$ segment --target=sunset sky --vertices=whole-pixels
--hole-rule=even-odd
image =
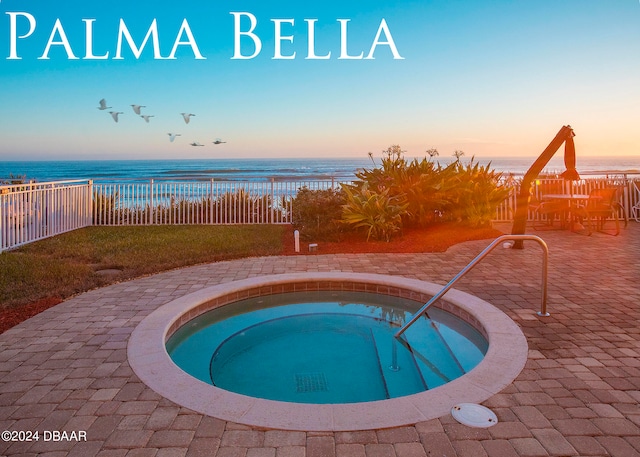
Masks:
[[[458,149],[475,156],[535,156],[541,152],[565,123],[575,128],[578,154],[586,156],[640,155],[640,2],[636,0],[469,0],[274,2],[257,1],[73,0],[1,0],[0,5],[0,160],[249,157],[360,157],[398,143],[413,156],[435,146],[445,156]],[[159,54],[154,56],[152,36],[137,57],[119,30],[123,22],[138,47],[156,20]],[[236,39],[243,57],[256,52],[254,40],[238,33],[249,31],[251,16],[258,21],[253,34],[261,40],[262,52],[251,58],[234,58]],[[103,97],[114,110],[123,112],[116,124],[107,111],[96,108]],[[328,58],[308,58],[309,23],[314,23],[315,56]],[[146,105],[141,113],[155,116],[147,123],[133,112],[130,104]],[[276,58],[275,28],[281,23],[280,56]],[[180,112],[195,113],[187,125]],[[182,134],[170,143],[168,132]],[[86,47],[87,35],[92,36],[91,50]],[[211,144],[218,137],[227,143]],[[174,59],[166,59],[175,47]],[[189,146],[197,141],[205,147]]]

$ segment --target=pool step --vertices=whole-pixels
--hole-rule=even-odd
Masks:
[[[427,387],[413,354],[409,351],[388,331],[377,331],[377,329],[372,329],[373,343],[377,350],[381,376],[386,386],[386,390],[389,398],[407,395],[424,391]]]
[[[454,354],[449,342],[443,336],[437,324],[433,323],[429,318],[421,317],[404,334],[405,342],[403,349],[412,353],[429,389],[439,386],[462,375],[465,371],[458,359]]]

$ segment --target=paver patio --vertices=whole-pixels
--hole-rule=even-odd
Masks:
[[[437,456],[640,456],[640,310],[640,224],[632,222],[616,237],[598,233],[588,237],[564,231],[532,231],[547,241],[550,251],[549,278],[549,317],[537,317],[540,301],[540,248],[534,243],[527,243],[524,250],[496,249],[455,287],[478,296],[503,310],[521,327],[529,343],[529,357],[525,368],[512,384],[483,403],[497,414],[500,423],[485,430],[458,424],[450,415],[405,427],[357,432],[304,432],[258,429],[201,415],[162,398],[136,378],[127,361],[127,341],[134,327],[157,307],[200,288],[259,275],[304,271],[347,271],[397,275],[445,284],[488,244],[488,240],[462,243],[443,253],[410,254],[322,255],[322,244],[318,255],[254,258],[189,267],[106,287],[79,295],[36,316],[0,335],[0,430],[41,432],[38,442],[0,441],[0,454],[8,456],[233,456],[259,457],[390,456],[404,457]],[[87,441],[44,441],[43,431],[86,431]]]

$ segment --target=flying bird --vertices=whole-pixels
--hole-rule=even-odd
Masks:
[[[205,145],[198,143],[200,142],[193,142],[189,144],[192,146],[203,146]]]
[[[190,122],[190,118],[191,116],[195,116],[195,114],[187,113],[181,113],[186,124],[188,124]]]
[[[138,105],[132,104],[131,106],[136,115],[141,115],[141,108],[146,107],[145,105]]]
[[[100,100],[99,103],[100,106],[97,108],[100,110],[104,110],[112,108],[113,107],[107,106],[106,105],[106,101],[104,98]]]
[[[145,123],[149,123],[149,118],[154,117],[154,115],[139,115],[147,122]]]
[[[118,122],[118,115],[120,114],[124,114],[121,112],[117,112],[111,111],[109,112],[116,123]]]
[[[215,145],[226,143],[226,141],[222,141],[221,139],[217,138],[214,142],[213,140],[213,144],[217,144]]]
[[[181,134],[169,133],[168,132],[170,142],[173,142],[177,136],[181,136]]]

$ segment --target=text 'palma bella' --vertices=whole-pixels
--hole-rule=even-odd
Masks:
[[[48,39],[42,46],[43,51],[38,59],[49,60],[49,55],[52,48],[62,48],[70,60],[104,60],[108,59],[119,60],[125,59],[122,51],[128,48],[136,59],[140,58],[144,49],[150,42],[155,60],[168,60],[177,59],[176,53],[180,47],[190,48],[195,59],[202,60],[207,59],[201,53],[196,39],[187,20],[183,20],[174,40],[169,54],[162,54],[162,50],[167,50],[160,44],[158,20],[153,19],[143,40],[137,44],[124,20],[120,18],[116,39],[115,53],[111,55],[111,51],[94,49],[94,25],[96,19],[84,18],[84,56],[78,57],[78,44],[70,41],[60,19],[56,19]],[[256,31],[258,20],[254,15],[248,12],[229,12],[233,16],[234,28],[233,39],[234,47],[231,59],[252,59],[260,55],[262,48],[262,40]],[[337,19],[340,30],[340,53],[337,59],[347,60],[374,59],[377,48],[383,46],[388,48],[394,60],[404,59],[399,52],[386,21],[382,18],[366,55],[364,49],[360,53],[350,54],[348,43],[348,25],[351,19]],[[31,39],[38,26],[37,20],[32,14],[25,12],[7,12],[9,19],[9,37],[10,43],[8,60],[21,60],[20,45]],[[289,48],[293,45],[295,36],[288,31],[295,25],[295,19],[269,19],[273,24],[274,52],[272,59],[289,60],[298,58],[297,52],[283,50],[283,44]],[[334,57],[331,51],[316,51],[315,28],[318,19],[305,19],[307,30],[307,51],[305,59],[316,60],[326,60]]]

